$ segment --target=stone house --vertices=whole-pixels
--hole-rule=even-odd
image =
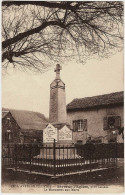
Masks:
[[[48,119],[42,114],[37,112],[27,111],[21,110],[3,109],[2,114],[2,142],[5,143],[39,143],[43,142],[43,130],[48,122]]]
[[[21,128],[20,127],[13,116],[12,116],[11,112],[7,111],[2,111],[2,143],[20,143]]]
[[[83,143],[83,144],[90,140],[94,142],[103,143],[115,142],[116,141],[122,143],[123,139],[121,133],[119,136],[119,130],[124,128],[124,105],[123,107],[124,101],[124,92],[118,92],[114,93],[96,96],[77,99],[75,99],[67,105],[67,121],[70,125],[72,130],[73,130],[73,142],[76,143]]]

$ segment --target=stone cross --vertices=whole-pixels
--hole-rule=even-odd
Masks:
[[[56,79],[59,79],[60,77],[60,70],[62,70],[62,66],[61,68],[60,64],[57,64],[55,70],[54,70],[56,73]]]

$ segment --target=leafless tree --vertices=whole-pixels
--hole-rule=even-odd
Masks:
[[[3,1],[2,6],[2,53],[3,68],[6,68],[12,64],[15,67],[25,68],[44,71],[45,70],[54,63],[61,60],[64,60],[69,57],[76,58],[77,55],[80,61],[84,61],[86,57],[97,55],[103,57],[115,50],[120,50],[123,46],[123,2],[117,1],[97,1],[93,2],[89,1],[82,1],[78,2],[72,1],[50,1],[52,2],[44,1]]]

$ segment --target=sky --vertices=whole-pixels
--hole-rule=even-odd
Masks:
[[[111,93],[113,92],[124,91],[123,84],[124,84],[123,79],[123,52],[120,52],[108,58],[104,58],[101,60],[94,59],[88,60],[84,65],[78,62],[72,61],[67,61],[60,64],[62,67],[61,73],[60,73],[62,81],[66,84],[66,103],[70,102],[75,98],[81,98]],[[52,68],[46,72],[41,74],[39,73],[30,73],[17,70],[12,70],[2,77],[2,106],[6,108],[26,110],[42,112],[47,118],[49,115],[49,108],[50,88],[50,84],[55,78],[54,67],[50,67]]]

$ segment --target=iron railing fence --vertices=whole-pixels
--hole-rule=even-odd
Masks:
[[[49,145],[33,144],[3,144],[2,155],[2,163],[3,167],[10,168],[14,169],[16,171],[20,170],[21,171],[29,172],[33,172],[37,174],[43,174],[53,176],[66,175],[75,173],[95,171],[101,169],[106,169],[117,166],[117,143],[115,143],[107,145],[103,144],[103,145],[99,144],[98,147],[94,144],[76,145],[61,145],[57,144],[54,142],[55,143]],[[99,146],[101,149],[97,149]]]

